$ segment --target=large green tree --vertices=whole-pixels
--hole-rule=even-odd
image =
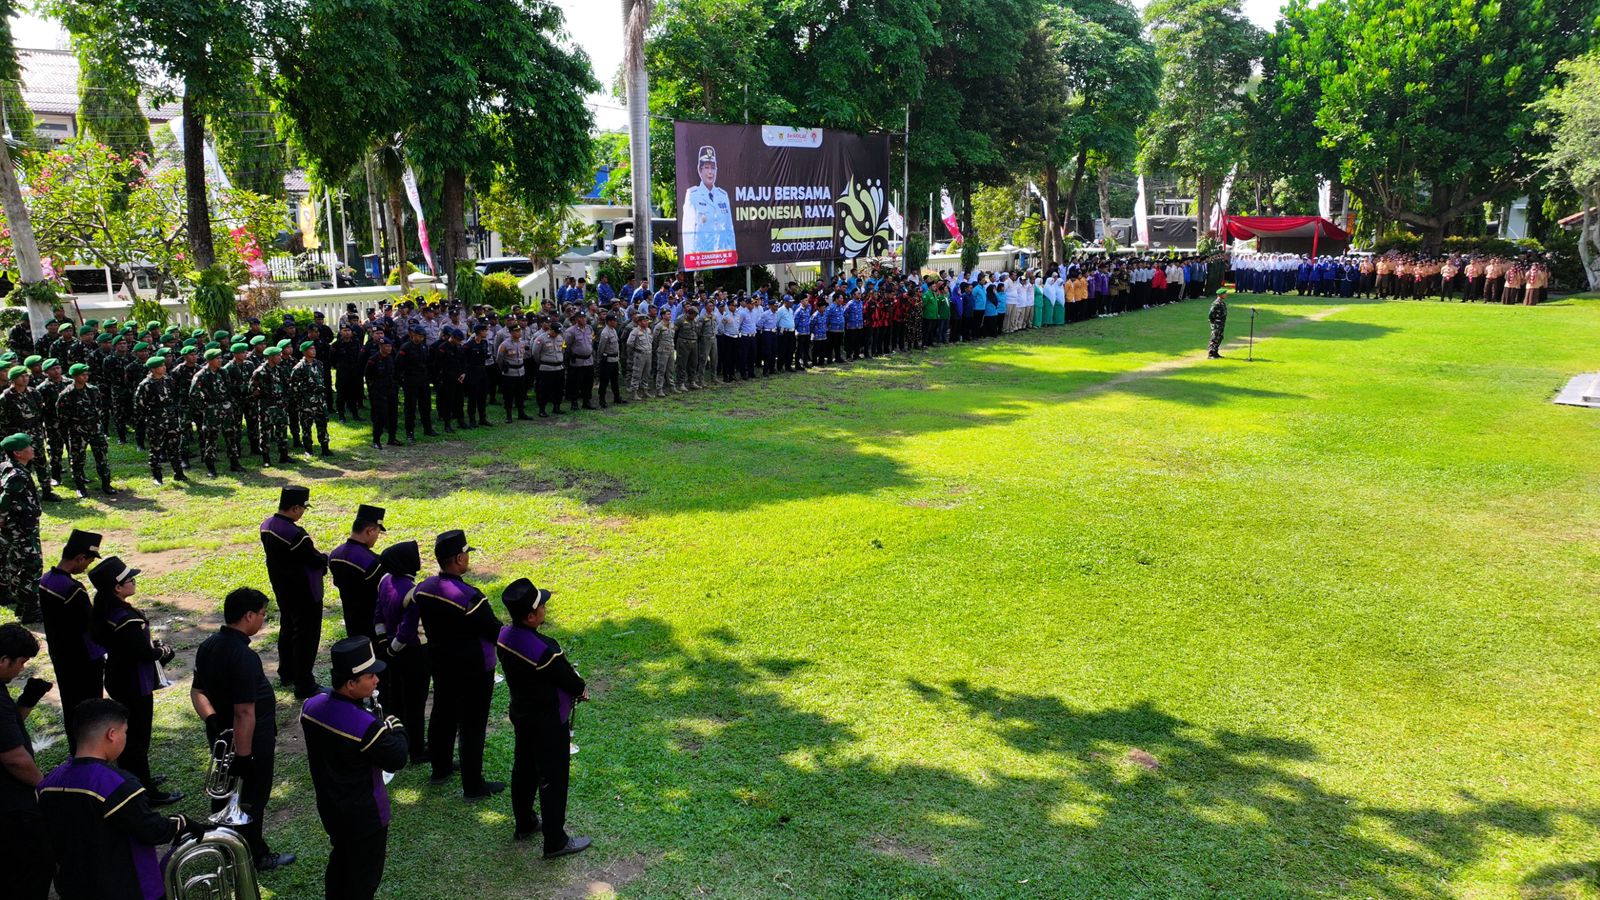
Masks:
[[[1550,139],[1550,147],[1541,160],[1546,169],[1578,194],[1582,215],[1578,250],[1591,290],[1600,288],[1600,52],[1592,52],[1560,64],[1557,71],[1566,80],[1547,91],[1533,109],[1540,118],[1539,132]]]
[[[1534,0],[1530,2],[1421,0],[1295,0],[1285,10],[1266,67],[1268,110],[1279,154],[1338,178],[1369,213],[1410,226],[1424,235],[1425,246],[1435,247],[1465,213],[1527,188],[1547,143],[1537,133],[1531,103],[1560,80],[1559,62],[1587,51],[1594,41],[1597,9],[1593,0]]]
[[[1246,152],[1246,91],[1253,67],[1265,47],[1265,34],[1245,17],[1240,0],[1155,0],[1144,11],[1162,73],[1156,106],[1142,134],[1142,166],[1167,168],[1190,181],[1194,185],[1200,235],[1209,232],[1212,199],[1223,178]]]
[[[0,204],[3,208],[19,276],[18,290],[23,292],[34,336],[43,335],[45,321],[50,315],[50,305],[39,292],[30,287],[43,281],[43,274],[37,242],[17,178],[12,156],[5,140],[0,139]],[[19,11],[15,0],[0,0],[0,78],[12,82],[20,81],[20,66],[15,48],[11,20]]]
[[[71,45],[79,65],[78,92],[83,135],[102,143],[123,156],[132,157],[139,153],[150,154],[153,150],[149,122],[141,105],[142,87],[131,63],[114,35],[115,25],[103,11],[84,9],[72,19]]]
[[[275,0],[51,0],[45,5],[74,33],[92,32],[96,21],[110,20],[116,26],[105,34],[114,42],[118,53],[162,85],[162,96],[181,95],[187,229],[192,259],[202,269],[215,261],[204,161],[205,116],[224,110],[252,69],[265,9]]]
[[[1084,179],[1090,168],[1107,173],[1130,166],[1137,155],[1139,130],[1153,109],[1162,72],[1153,48],[1143,33],[1143,22],[1129,0],[1049,0],[1045,8],[1045,31],[1064,81],[1067,95],[1061,124],[1049,149],[1044,173],[1046,196],[1055,221],[1054,234],[1075,214]],[[1068,174],[1065,203],[1060,202],[1060,175]]]

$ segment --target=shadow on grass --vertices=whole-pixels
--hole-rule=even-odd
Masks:
[[[642,617],[557,634],[592,686],[595,702],[579,708],[569,830],[598,838],[592,852],[554,866],[511,837],[509,793],[474,806],[459,801],[459,783],[428,787],[426,767],[402,771],[391,786],[395,806],[383,894],[404,900],[437,896],[579,898],[601,880],[620,891],[635,877],[640,895],[1006,897],[1015,895],[1302,897],[1348,894],[1425,898],[1450,896],[1453,875],[1489,856],[1510,836],[1550,837],[1558,814],[1600,821],[1597,811],[1455,797],[1448,808],[1383,808],[1324,788],[1303,771],[1319,757],[1313,745],[1271,734],[1205,728],[1146,703],[1099,709],[1073,708],[1055,696],[1008,691],[966,682],[906,682],[906,721],[974,724],[993,741],[943,747],[934,724],[914,736],[934,754],[914,763],[862,753],[863,739],[905,727],[899,720],[848,721],[808,686],[825,677],[803,655],[753,652],[726,626],[684,641],[671,625]],[[263,875],[262,882],[280,897],[316,896],[327,847],[315,810],[292,700],[279,696],[279,755],[266,835],[275,848],[301,854],[298,865]],[[161,696],[152,761],[190,796],[177,810],[198,812],[204,754],[199,725],[177,697]],[[490,778],[509,775],[512,742],[504,686],[497,687],[486,759]],[[1542,868],[1523,882],[1530,895],[1556,897],[1575,884],[1596,884],[1592,862]],[[48,765],[60,761],[59,745],[41,756]]]

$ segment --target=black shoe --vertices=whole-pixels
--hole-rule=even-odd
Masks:
[[[104,494],[109,495],[114,495],[118,493],[117,489],[113,487],[109,479],[104,479],[102,482],[101,489]]]
[[[372,442],[372,446],[376,449],[382,450],[383,444],[379,441],[375,440]]]
[[[437,786],[447,783],[454,775],[456,771],[455,767],[453,766],[441,775],[438,771],[434,771],[429,778],[429,784]]]
[[[431,762],[431,755],[426,751],[410,755],[408,764],[412,766],[420,766]]]
[[[514,839],[517,841],[526,841],[532,838],[536,835],[542,835],[542,823],[536,819],[530,826],[525,828],[519,826],[514,833]]]
[[[163,473],[159,470],[153,470],[152,475],[155,482],[159,485],[164,484]]]
[[[331,448],[327,445],[323,445],[320,449],[320,457],[325,458],[332,456]]]
[[[173,477],[175,481],[181,482],[186,484],[191,482],[182,469],[178,469],[174,473]]]
[[[43,501],[52,502],[60,502],[63,498],[52,490],[46,490],[41,496]]]
[[[402,446],[399,441],[393,438],[390,438],[387,443],[387,446],[394,447]]]
[[[215,478],[219,476],[214,462],[208,462],[206,465],[206,469],[209,477]]]
[[[280,451],[278,463],[283,464],[290,464],[291,459],[287,451]]]
[[[468,802],[474,802],[502,792],[506,786],[504,782],[494,781],[484,781],[477,789],[464,791],[464,799]]]
[[[552,859],[575,854],[587,849],[592,845],[592,841],[589,837],[572,836],[564,847],[554,851],[546,850],[542,856],[546,859]]]
[[[597,408],[591,403],[585,402],[582,408],[588,410],[594,410]]]
[[[619,398],[612,400],[613,404],[618,405],[624,405],[630,402],[624,399]]]
[[[447,435],[454,434],[456,430],[451,425],[447,424],[443,426],[443,433]]]
[[[78,499],[88,499],[88,492],[87,485],[79,485],[74,488]]]
[[[149,802],[152,807],[160,807],[174,804],[179,802],[183,799],[184,794],[180,792],[160,791],[152,791],[147,794]]]
[[[424,431],[424,436],[429,437],[439,437],[439,432],[429,429]]]
[[[262,872],[269,871],[293,864],[297,858],[293,853],[273,853],[255,860],[255,870]]]
[[[297,687],[295,690],[294,695],[297,700],[305,700],[323,692],[324,688],[322,685],[314,683],[307,688],[302,689]]]

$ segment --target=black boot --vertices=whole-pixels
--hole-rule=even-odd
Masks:
[[[290,457],[286,449],[279,451],[279,464],[289,464],[291,461]]]
[[[88,495],[88,487],[86,482],[80,481],[74,485],[77,496],[80,499],[87,499]]]
[[[239,473],[245,471],[238,458],[231,458],[229,464],[229,472]]]
[[[118,493],[117,489],[113,487],[110,478],[107,477],[102,479],[101,484],[102,492],[107,495],[114,495]]]
[[[189,480],[184,471],[181,465],[175,465],[173,477],[175,481],[188,484]]]
[[[270,468],[272,465],[270,454],[264,452],[261,454],[262,464],[262,468]]]
[[[156,464],[151,464],[151,470],[153,478],[157,484],[163,484],[164,482],[162,468]]]
[[[218,472],[214,461],[208,461],[205,462],[205,466],[209,477],[214,478],[218,477]]]
[[[320,447],[320,456],[324,458],[331,456],[331,451],[329,443],[323,443]]]

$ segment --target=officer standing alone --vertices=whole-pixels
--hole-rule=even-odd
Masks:
[[[1208,351],[1208,358],[1215,359],[1221,358],[1220,347],[1223,341],[1226,321],[1228,312],[1227,299],[1231,293],[1227,287],[1219,289],[1208,313],[1208,318],[1210,323],[1211,333]]]

